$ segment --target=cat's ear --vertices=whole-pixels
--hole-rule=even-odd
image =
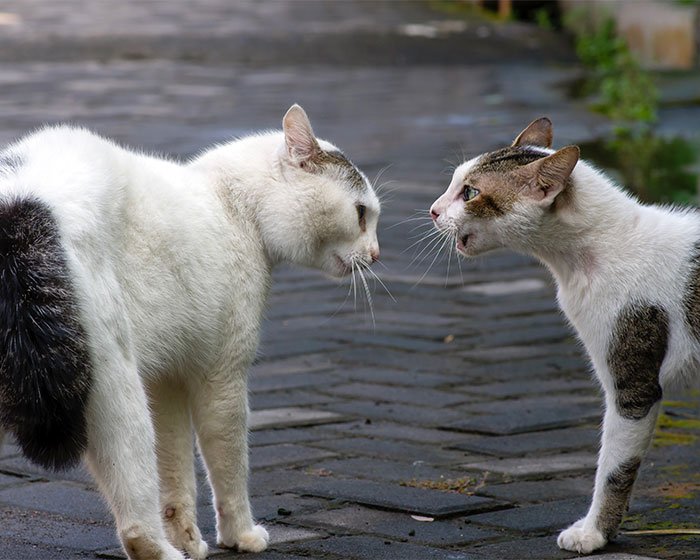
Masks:
[[[535,161],[520,169],[526,174],[528,182],[528,195],[543,205],[547,206],[551,204],[559,193],[564,189],[571,174],[579,159],[580,151],[578,147],[573,145],[565,147],[550,155]]]
[[[515,139],[512,144],[513,147],[524,146],[528,145],[547,148],[551,148],[553,137],[552,122],[547,117],[542,117],[529,124]]]
[[[283,118],[283,128],[287,152],[291,159],[296,163],[303,167],[305,163],[310,161],[320,154],[321,149],[315,137],[311,124],[305,111],[297,104],[292,105]]]

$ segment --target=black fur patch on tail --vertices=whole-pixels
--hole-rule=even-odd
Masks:
[[[0,200],[0,424],[13,434],[27,458],[47,468],[58,469],[74,465],[80,458],[87,442],[85,412],[92,376],[85,333],[79,319],[76,296],[69,274],[65,253],[60,241],[56,221],[47,205],[35,199]]]

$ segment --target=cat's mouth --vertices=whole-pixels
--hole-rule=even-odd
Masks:
[[[463,234],[465,235],[458,236],[456,242],[456,249],[461,253],[466,254],[467,248],[468,243],[470,238],[470,234]]]
[[[338,254],[334,254],[335,260],[338,270],[338,276],[344,276],[349,274],[352,269]]]

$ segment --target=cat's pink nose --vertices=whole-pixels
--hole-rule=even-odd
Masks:
[[[376,249],[372,249],[370,253],[370,254],[372,261],[372,262],[376,262],[379,260],[380,252],[378,248]]]
[[[434,221],[438,219],[439,215],[439,213],[433,208],[435,207],[431,207],[430,212],[430,214],[432,218]]]

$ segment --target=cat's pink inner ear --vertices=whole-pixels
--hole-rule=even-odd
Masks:
[[[550,148],[552,144],[553,136],[552,122],[547,117],[542,117],[529,124],[516,138],[512,144],[513,147],[530,145],[539,147]]]
[[[302,163],[310,160],[320,153],[321,149],[316,139],[310,122],[307,115],[301,106],[294,104],[287,112],[283,119],[283,128],[288,155],[297,162]]]
[[[565,187],[569,178],[579,159],[580,151],[577,146],[567,146],[548,156],[524,166],[523,171],[529,180],[530,187],[529,193],[532,198],[539,201],[551,202]]]

